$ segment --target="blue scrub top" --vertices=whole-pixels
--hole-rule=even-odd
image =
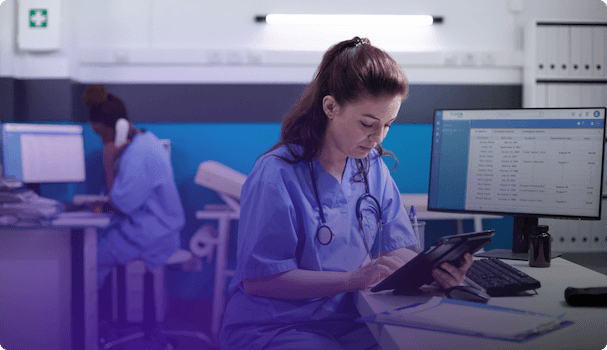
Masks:
[[[327,224],[335,234],[333,241],[327,245],[321,245],[315,236],[321,221],[308,164],[304,161],[296,164],[291,164],[274,155],[291,158],[287,148],[283,146],[261,157],[256,163],[242,189],[237,251],[237,265],[235,275],[229,288],[232,297],[226,309],[222,333],[222,345],[226,348],[260,348],[283,327],[299,323],[304,324],[313,321],[321,327],[322,321],[341,320],[352,320],[359,316],[353,300],[354,293],[344,293],[329,297],[304,300],[282,300],[251,296],[244,291],[242,280],[269,276],[295,269],[318,271],[351,271],[361,267],[367,253],[355,211],[357,200],[365,191],[364,182],[353,181],[357,170],[356,159],[348,159],[341,184],[331,175],[324,170],[316,157],[312,162],[322,205]],[[370,166],[368,178],[370,194],[377,198],[382,208],[383,235],[382,252],[416,245],[417,241],[401,199],[399,190],[390,175],[390,171],[374,149],[370,154]],[[364,212],[365,233],[371,247],[378,232],[376,219],[371,212]]]
[[[135,135],[120,157],[118,172],[110,192],[111,201],[124,215],[115,216],[110,226],[100,234],[115,237],[117,242],[122,242],[118,252],[118,248],[113,249],[115,255],[120,257],[119,262],[123,260],[129,261],[135,258],[143,258],[148,268],[152,269],[165,263],[168,258],[179,248],[180,240],[180,231],[185,223],[185,216],[177,188],[174,179],[173,171],[168,153],[158,138],[150,132],[143,132]]]

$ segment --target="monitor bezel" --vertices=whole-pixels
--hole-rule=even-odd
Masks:
[[[604,179],[605,159],[605,146],[602,150],[603,154],[601,167],[600,171],[601,175],[598,214],[597,216],[565,215],[557,214],[535,214],[501,211],[471,210],[445,209],[431,208],[430,203],[430,192],[432,185],[432,181],[433,163],[432,159],[434,152],[435,142],[431,142],[432,144],[431,150],[430,167],[428,190],[428,194],[427,211],[472,214],[480,214],[500,216],[510,216],[528,218],[545,218],[564,219],[587,220],[601,220],[602,204]],[[437,111],[502,111],[525,110],[544,110],[601,109],[606,117],[603,123],[603,137],[604,143],[607,142],[606,137],[607,107],[544,107],[524,108],[436,108],[434,111],[432,127],[432,141],[434,138],[436,123],[436,117]]]
[[[13,125],[38,126],[59,126],[57,127],[70,126],[80,128],[80,135],[83,140],[83,154],[84,176],[81,180],[76,181],[71,179],[62,181],[33,181],[30,179],[19,179],[22,183],[31,185],[35,188],[41,184],[58,184],[81,183],[86,182],[86,153],[84,141],[84,128],[82,123],[72,122],[43,122],[35,121],[37,122],[15,121],[6,121],[0,123],[0,141],[0,152],[2,168],[2,176],[5,176],[6,162],[4,155],[5,149],[4,151],[5,143],[4,139],[5,127]],[[23,164],[21,164],[22,168]]]

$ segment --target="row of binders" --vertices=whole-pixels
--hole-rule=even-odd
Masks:
[[[606,65],[607,61],[607,46],[604,42],[607,38],[607,23],[594,24],[584,23],[548,23],[538,22],[536,29],[536,79],[607,79]]]

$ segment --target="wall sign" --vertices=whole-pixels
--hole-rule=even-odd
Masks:
[[[17,42],[20,50],[29,51],[49,51],[58,50],[60,45],[61,5],[61,0],[18,0],[18,19]]]

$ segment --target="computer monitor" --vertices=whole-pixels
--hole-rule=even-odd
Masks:
[[[13,176],[28,184],[51,183],[81,182],[85,181],[85,164],[83,134],[83,127],[79,125],[57,124],[1,123],[3,177]]]
[[[484,256],[527,260],[528,236],[531,227],[538,224],[538,217],[544,217],[589,220],[600,220],[605,132],[605,107],[592,108],[477,109],[473,110],[435,110],[432,139],[431,164],[428,201],[428,210],[514,216],[513,241],[512,251],[502,249],[486,252]]]

